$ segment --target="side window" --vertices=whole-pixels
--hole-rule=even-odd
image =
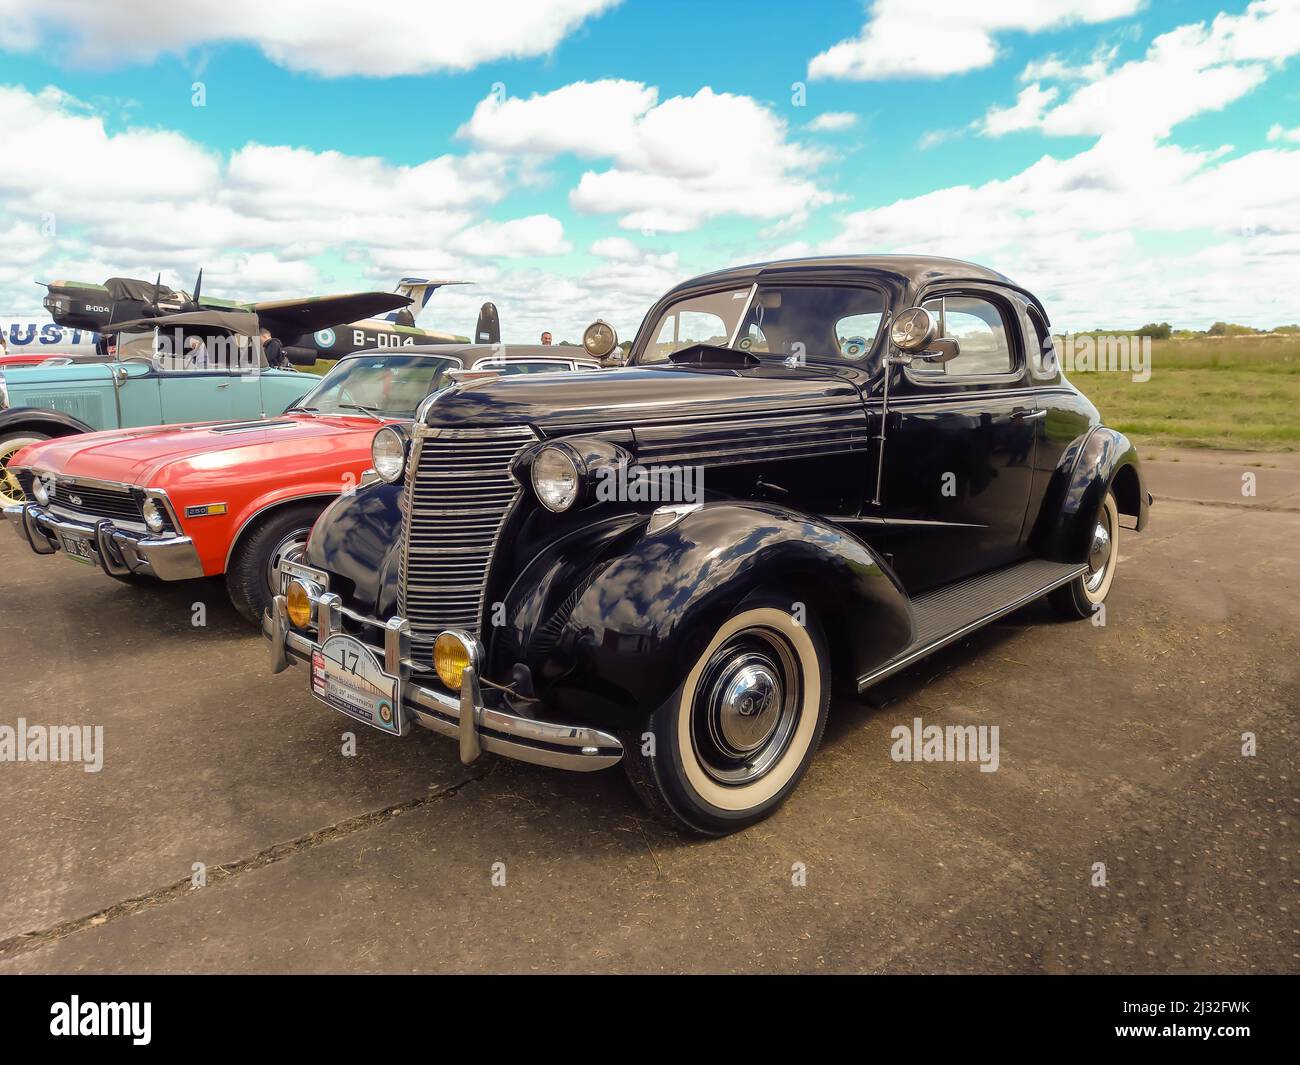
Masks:
[[[915,363],[910,369],[918,375],[955,377],[1006,374],[1014,368],[1013,351],[1004,315],[1000,308],[990,300],[978,296],[950,295],[925,301],[924,305],[940,322],[940,335],[957,340],[960,346],[960,355],[949,363],[939,364]]]
[[[666,360],[672,353],[699,343],[725,346],[729,339],[728,326],[721,316],[709,310],[683,308],[664,318],[658,337],[647,352],[646,361],[654,362]]]
[[[1049,375],[1055,374],[1058,369],[1055,347],[1050,332],[1038,311],[1032,306],[1028,306],[1025,316],[1032,325],[1032,334],[1027,334],[1028,347],[1036,352],[1035,365],[1043,373]]]
[[[839,352],[844,358],[861,359],[871,348],[882,318],[882,312],[872,312],[855,314],[840,319],[836,322],[835,329]]]

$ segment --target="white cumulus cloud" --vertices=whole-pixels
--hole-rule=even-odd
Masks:
[[[867,20],[857,37],[841,41],[808,62],[808,77],[864,81],[903,77],[940,77],[990,66],[997,56],[997,35],[1012,32],[1036,33],[1078,23],[1096,23],[1132,15],[1141,5],[1143,0],[1001,0],[979,4],[968,0],[876,0],[870,6]]]
[[[386,264],[383,288],[399,273],[466,272],[498,258],[560,254],[569,250],[561,221],[543,213],[497,221],[482,216],[513,188],[509,160],[484,152],[439,156],[414,166],[399,166],[380,159],[278,145],[250,144],[228,155],[205,149],[177,133],[136,129],[110,133],[93,109],[54,89],[36,93],[0,86],[0,129],[28,148],[22,165],[0,167],[0,225],[7,266],[0,274],[0,303],[32,302],[26,289],[34,279],[65,275],[90,280],[121,273],[150,278],[161,270],[169,282],[190,285],[199,266],[204,266],[207,291],[234,298],[311,293],[329,283],[312,261],[335,256]]]
[[[812,132],[837,132],[849,129],[856,125],[858,119],[858,115],[848,112],[825,112],[817,116],[804,127]]]
[[[180,53],[205,44],[238,43],[256,46],[272,61],[286,68],[328,76],[389,76],[465,70],[496,60],[545,55],[588,19],[616,6],[618,0],[476,0],[472,4],[451,0],[388,0],[376,5],[343,0],[132,0],[129,6],[97,0],[0,0],[0,48],[32,51],[52,42],[71,41],[75,59],[103,65],[150,60],[162,53]]]
[[[1034,127],[1050,135],[1099,135],[1111,133],[1164,137],[1177,124],[1199,114],[1220,109],[1249,93],[1289,58],[1300,52],[1300,5],[1292,0],[1257,0],[1239,14],[1220,14],[1209,23],[1186,24],[1156,38],[1143,57],[1114,67],[1089,65],[1090,77],[1057,103],[1057,90],[1035,82],[1022,91],[1015,107],[990,109],[982,128],[990,136]],[[1078,71],[1050,60],[1027,67],[1041,78],[1077,79]]]
[[[572,207],[585,214],[616,214],[625,229],[683,233],[719,216],[735,215],[772,222],[804,219],[813,208],[832,202],[835,197],[818,182],[818,170],[827,156],[789,139],[786,122],[771,109],[748,96],[717,92],[706,86],[693,95],[659,100],[658,89],[636,82],[615,79],[577,83],[526,98],[502,98],[494,94],[481,101],[458,133],[486,151],[545,157],[563,154],[610,161],[608,169],[586,171],[569,197]]]

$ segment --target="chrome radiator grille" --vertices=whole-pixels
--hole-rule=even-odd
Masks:
[[[483,598],[493,551],[506,516],[523,489],[510,475],[508,466],[517,453],[536,439],[530,429],[520,426],[488,429],[423,429],[416,439],[406,489],[405,543],[401,559],[400,610],[411,626],[412,656],[417,662],[425,662],[437,633],[447,628],[459,628],[477,634],[483,612]]]

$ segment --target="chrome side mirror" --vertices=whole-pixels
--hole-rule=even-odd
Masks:
[[[933,315],[923,307],[913,307],[900,312],[894,319],[890,329],[890,339],[894,346],[904,353],[908,362],[918,360],[936,364],[946,363],[960,355],[960,345],[956,339],[939,337],[939,325]]]
[[[940,338],[932,341],[928,349],[924,352],[917,354],[915,358],[928,363],[939,364],[946,363],[956,358],[960,353],[959,341],[954,338]]]

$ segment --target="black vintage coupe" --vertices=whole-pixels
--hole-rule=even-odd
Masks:
[[[1134,449],[1063,376],[1053,355],[1047,313],[1037,298],[998,273],[964,262],[929,257],[869,256],[775,262],[712,273],[679,285],[649,310],[624,368],[578,377],[557,374],[463,383],[426,406],[410,431],[390,426],[376,433],[374,465],[385,481],[332,504],[315,527],[302,564],[285,564],[284,589],[264,619],[276,672],[297,658],[309,662],[311,691],[330,706],[397,736],[418,724],[457,738],[466,762],[487,751],[556,767],[588,771],[622,762],[636,790],[660,816],[695,833],[724,834],[764,818],[792,792],[810,763],[826,723],[832,683],[857,693],[978,627],[1044,595],[1066,616],[1086,618],[1103,604],[1115,577],[1122,514],[1140,531],[1150,507]],[[592,356],[613,350],[614,332],[600,321],[584,337]]]

